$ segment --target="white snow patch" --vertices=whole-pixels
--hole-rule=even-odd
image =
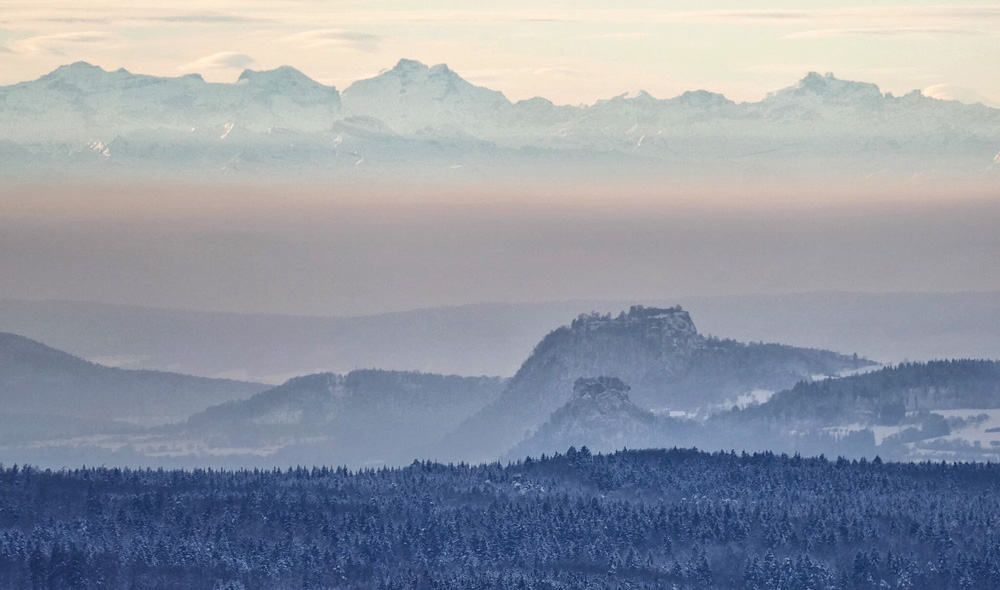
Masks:
[[[825,432],[836,435],[838,437],[842,437],[852,433],[867,430],[871,430],[874,435],[876,445],[881,444],[887,437],[897,434],[907,427],[912,427],[912,425],[891,426],[852,424],[829,427],[823,429]]]
[[[685,419],[697,417],[697,412],[692,413],[681,410],[676,410],[665,407],[661,408],[653,408],[649,411],[658,416],[667,416],[671,418],[680,418]]]
[[[253,424],[267,425],[284,424],[297,424],[302,421],[304,414],[303,409],[279,408],[258,417],[252,420]]]
[[[885,366],[880,364],[874,364],[876,365],[867,366],[855,369],[846,369],[840,372],[836,375],[839,377],[846,377],[865,374],[876,371],[881,369]]]
[[[736,405],[742,409],[754,404],[762,404],[768,401],[775,393],[773,390],[759,389],[755,389],[748,392],[744,393],[737,397],[734,403],[729,406]]]
[[[106,356],[90,357],[86,359],[90,362],[104,366],[118,368],[140,368],[143,362],[153,358],[149,355],[110,355]]]
[[[1000,409],[974,409],[935,410],[931,412],[947,418],[960,418],[970,422],[965,427],[951,431],[950,435],[923,440],[960,441],[964,441],[973,445],[977,442],[985,449],[994,448],[1000,448]],[[920,427],[911,423],[892,426],[855,424],[845,425],[825,428],[826,432],[840,436],[867,429],[873,432],[876,444],[881,444],[886,438],[900,433],[908,428]],[[985,419],[976,420],[985,415]],[[907,415],[912,416],[913,412]]]
[[[810,376],[810,381],[821,381],[836,378],[841,378],[864,374],[884,368],[882,366],[877,364],[853,369],[847,369],[837,372],[834,374],[815,374]]]
[[[774,395],[775,391],[763,389],[755,389],[743,393],[734,398],[728,398],[717,404],[711,405],[706,408],[707,414],[711,414],[715,412],[728,412],[735,406],[742,410],[748,407],[765,403]],[[698,413],[690,415],[693,417]]]
[[[961,418],[969,422],[965,427],[955,430],[949,435],[945,437],[940,437],[941,440],[963,440],[973,445],[978,441],[983,448],[1000,447],[1000,409],[957,409],[955,410],[937,410],[933,412],[948,418]],[[980,421],[975,418],[986,415],[985,420]]]

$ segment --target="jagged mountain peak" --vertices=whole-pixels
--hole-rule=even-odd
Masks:
[[[849,102],[881,100],[884,96],[878,86],[872,83],[858,82],[839,79],[832,73],[820,74],[816,72],[810,72],[795,85],[769,94],[765,101],[802,98],[810,97],[819,99],[824,102]]]
[[[393,75],[405,77],[415,77],[448,76],[461,77],[446,64],[437,64],[429,66],[417,60],[401,58],[394,67],[389,70],[384,71],[379,75]]]
[[[456,73],[447,66],[447,64],[436,64],[428,69],[429,73],[433,75],[451,75],[458,76],[458,74]]]
[[[294,67],[285,65],[271,70],[259,70],[245,69],[238,78],[238,83],[261,87],[271,90],[287,89],[291,87],[298,87],[302,88],[315,87],[330,88],[314,80]]]
[[[192,73],[176,77],[165,77],[133,73],[123,68],[109,70],[83,61],[62,66],[38,79],[45,93],[64,95],[71,103],[79,96],[90,96],[153,88],[165,89],[170,88],[183,92],[193,89],[204,90],[210,86],[199,73]],[[135,111],[141,111],[143,106],[150,110],[152,105],[133,105]],[[23,89],[29,87],[33,83],[24,83],[14,86]]]
[[[78,61],[71,64],[61,66],[49,73],[39,78],[39,82],[43,82],[51,84],[66,85],[83,89],[92,87],[100,84],[110,76],[114,75],[120,77],[133,76],[126,70],[122,69],[112,72],[105,70],[99,66],[82,61]]]
[[[406,58],[401,58],[397,63],[390,71],[401,73],[411,71],[420,71],[430,69],[427,65],[419,61]]]
[[[817,94],[834,93],[839,92],[846,88],[852,88],[860,86],[877,88],[875,84],[862,83],[843,80],[838,78],[831,72],[823,74],[813,71],[806,74],[797,84],[797,88]]]
[[[527,99],[518,100],[515,104],[518,106],[536,109],[549,109],[555,106],[553,102],[543,97],[538,96]]]
[[[585,107],[580,106],[558,105],[543,97],[535,97],[527,99],[520,100],[513,104],[513,110],[520,119],[522,124],[529,124],[556,125],[567,122],[584,111]]]
[[[101,67],[84,61],[79,61],[60,66],[48,74],[42,77],[60,77],[86,75],[97,75],[109,73]],[[123,67],[117,71],[128,73]]]
[[[877,85],[843,80],[814,72],[760,102],[734,103],[720,94],[699,90],[660,100],[645,92],[623,94],[586,106],[555,105],[541,97],[512,104],[502,93],[469,82],[446,65],[401,59],[390,69],[350,85],[341,93],[286,65],[269,71],[245,70],[236,84],[209,83],[199,76],[160,77],[106,69],[84,62],[66,65],[35,81],[0,87],[0,140],[18,144],[14,154],[5,158],[0,167],[19,176],[66,164],[83,173],[104,165],[106,157],[94,157],[86,146],[144,134],[148,149],[129,151],[127,165],[230,171],[229,161],[262,149],[268,156],[255,159],[241,170],[275,166],[287,171],[304,165],[322,175],[333,173],[329,163],[356,173],[358,161],[364,159],[366,172],[379,166],[412,167],[430,174],[481,163],[486,174],[509,174],[506,162],[528,162],[534,170],[562,170],[564,164],[590,169],[589,161],[614,162],[622,171],[641,170],[701,175],[704,170],[725,170],[722,175],[790,173],[808,175],[821,163],[831,163],[849,178],[926,172],[982,175],[982,168],[993,160],[1000,131],[1000,109],[970,108],[912,93],[899,98],[882,94]],[[310,134],[293,141],[273,141],[275,128]],[[114,157],[125,166],[125,153]]]
[[[692,91],[687,91],[669,101],[672,102],[689,106],[702,107],[710,107],[726,105],[734,105],[735,102],[725,97],[723,94],[711,92],[706,90],[696,90]]]
[[[897,97],[887,93],[887,98],[890,97],[898,101],[914,104],[935,100],[934,98],[926,96],[921,90],[915,89],[901,96]]]
[[[478,135],[511,105],[502,93],[472,84],[443,64],[428,67],[419,61],[403,59],[393,68],[368,79],[356,81],[343,91],[342,95],[346,116],[363,115],[380,119],[397,133],[434,134],[446,129],[450,135]]]
[[[656,105],[660,101],[644,90],[633,90],[615,96],[609,99],[599,100],[592,106],[598,108],[602,106],[627,105],[630,107],[640,106],[642,107]]]
[[[400,94],[416,93],[420,94],[427,93],[437,100],[452,98],[464,100],[471,96],[492,101],[500,100],[505,103],[510,104],[501,92],[478,86],[469,82],[445,64],[427,65],[415,60],[401,59],[395,67],[371,79],[355,82],[345,92],[355,86],[382,80],[392,80],[391,84],[400,84]]]
[[[453,79],[468,83],[445,64],[438,64],[430,66],[416,60],[403,58],[399,60],[393,68],[381,71],[376,77],[366,80],[361,80],[356,83],[382,79],[391,79],[399,81],[402,85],[423,84],[430,79]]]
[[[624,100],[637,101],[650,102],[654,102],[657,100],[645,90],[639,89],[640,90],[635,90],[624,93],[617,98]]]

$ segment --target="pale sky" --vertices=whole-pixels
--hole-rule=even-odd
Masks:
[[[637,0],[549,2],[508,1],[477,3],[448,0],[401,1],[239,0],[192,0],[112,2],[107,0],[0,0],[0,85],[34,79],[68,62],[85,61],[110,69],[124,68],[136,73],[171,76],[197,72],[210,81],[233,82],[244,68],[267,69],[289,64],[320,81],[343,89],[354,80],[370,77],[405,57],[429,64],[445,63],[471,82],[502,91],[513,101],[539,95],[567,104],[589,103],[640,88],[664,99],[697,87],[720,92],[737,101],[758,100],[768,92],[793,84],[809,71],[832,72],[841,78],[873,82],[896,95],[918,88],[940,98],[957,98],[1000,106],[1000,3],[883,2],[788,0],[706,2]]]

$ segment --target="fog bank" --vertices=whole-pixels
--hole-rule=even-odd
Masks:
[[[646,187],[446,186],[358,188],[347,186],[164,185],[12,186],[0,192],[0,298],[66,299],[204,310],[344,316],[486,301],[514,302],[579,299],[631,300],[756,293],[783,293],[838,289],[873,292],[950,292],[1000,289],[1000,268],[995,255],[1000,249],[1000,203],[977,192],[930,187],[853,187],[837,190],[808,187]]]

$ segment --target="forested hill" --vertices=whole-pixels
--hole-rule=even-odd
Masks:
[[[791,419],[815,419],[833,424],[853,420],[864,423],[897,424],[905,417],[905,413],[926,410],[945,410],[959,408],[993,409],[1000,408],[1000,361],[962,359],[900,364],[869,373],[842,378],[800,383],[788,390],[777,393],[767,402],[756,408],[750,408],[745,412],[752,417],[779,417]]]
[[[161,429],[161,433],[182,446],[246,449],[238,466],[255,465],[253,449],[266,449],[275,454],[267,459],[272,464],[337,462],[356,466],[378,464],[404,465],[426,453],[425,449],[457,424],[495,400],[502,390],[505,380],[497,377],[471,377],[365,369],[353,371],[343,376],[330,373],[303,376],[252,397],[215,406],[193,416],[185,423]]]
[[[433,456],[446,459],[487,460],[498,457],[525,439],[525,434],[543,425],[557,409],[573,399],[573,383],[580,377],[613,376],[630,386],[630,398],[638,407],[650,410],[678,409],[693,410],[730,400],[755,389],[780,390],[817,375],[831,375],[875,364],[868,360],[827,351],[772,344],[747,344],[704,336],[698,332],[689,313],[680,307],[658,308],[635,306],[617,315],[585,314],[543,337],[495,402],[470,418],[453,431]]]
[[[7,589],[130,588],[229,590],[336,588],[506,588],[853,589],[902,588],[934,590],[1000,588],[1000,503],[996,503],[1000,466],[993,464],[910,464],[801,458],[770,454],[703,453],[689,450],[626,451],[604,456],[572,448],[564,454],[507,465],[455,466],[416,462],[408,468],[358,471],[325,468],[228,472],[98,469],[53,472],[27,468],[0,469],[0,578]]]
[[[19,335],[0,332],[0,415],[29,415],[96,420],[124,420],[147,424],[165,423],[183,419],[212,405],[251,396],[267,388],[262,384],[219,379],[212,379],[158,371],[118,369],[95,364]]]

